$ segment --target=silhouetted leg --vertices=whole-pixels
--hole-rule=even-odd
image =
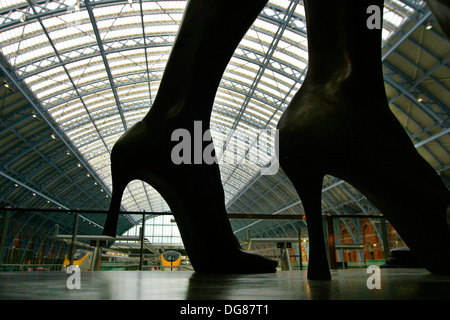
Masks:
[[[208,126],[214,99],[223,73],[239,43],[268,0],[233,0],[229,1],[191,0],[187,5],[184,16],[167,65],[153,106],[144,121],[150,124],[156,119],[167,118],[171,121],[184,124],[196,120],[201,120]]]
[[[113,196],[110,214],[106,223],[104,233],[114,235],[116,231],[118,212],[123,189],[130,180],[137,179],[147,182],[159,192],[167,202],[174,216],[190,259],[195,270],[200,272],[229,273],[275,272],[277,263],[264,257],[243,252],[231,228],[225,207],[224,193],[217,163],[207,164],[202,160],[202,164],[195,164],[191,161],[178,163],[173,159],[173,150],[179,141],[172,141],[172,134],[178,129],[186,129],[193,140],[196,136],[194,122],[201,121],[201,137],[209,127],[211,112],[215,95],[222,75],[237,45],[264,6],[266,1],[255,0],[231,1],[192,0],[188,3],[153,106],[143,120],[134,125],[115,144],[111,154],[111,163],[113,179]],[[197,142],[192,141],[190,147]],[[203,147],[211,142],[204,143]]]
[[[450,202],[450,194],[433,168],[420,156],[402,127],[390,110],[385,93],[381,60],[381,29],[371,29],[367,27],[368,7],[374,5],[383,10],[383,1],[362,0],[352,1],[305,0],[305,7],[307,23],[309,59],[307,76],[300,90],[295,96],[279,121],[280,164],[293,182],[301,197],[306,197],[305,206],[318,196],[303,192],[308,185],[303,186],[299,177],[318,176],[324,173],[336,176],[350,183],[363,193],[387,218],[426,268],[434,273],[450,273],[450,235],[447,224],[446,209]],[[322,271],[313,278],[327,278],[327,273]],[[310,209],[306,219],[313,214]],[[322,265],[318,270],[326,269]]]
[[[437,0],[426,0],[427,3],[429,8],[438,22],[443,31],[443,32],[449,41],[450,41],[450,3],[449,1]]]

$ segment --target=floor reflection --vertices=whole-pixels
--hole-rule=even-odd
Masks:
[[[81,289],[69,290],[66,283],[68,275],[62,272],[0,272],[0,300],[19,299],[41,299],[54,300],[58,299],[85,300],[355,300],[406,300],[429,299],[450,300],[450,276],[433,275],[422,269],[381,269],[381,289],[369,289],[366,282],[369,275],[363,269],[332,270],[332,281],[314,281],[306,279],[306,271],[281,272],[266,274],[227,275],[201,274],[190,272],[160,272],[156,271],[142,272],[119,271],[81,272]]]

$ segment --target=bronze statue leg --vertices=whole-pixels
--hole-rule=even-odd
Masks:
[[[192,0],[188,2],[182,22],[168,62],[161,83],[155,102],[144,121],[150,125],[155,118],[182,124],[196,120],[200,120],[209,127],[210,116],[216,92],[224,71],[240,41],[265,5],[268,0],[238,0],[224,1]]]
[[[313,261],[308,275],[310,279],[330,279],[324,257],[321,227],[317,217],[320,213],[320,184],[324,174],[333,174],[353,184],[377,205],[429,269],[435,272],[445,272],[450,265],[448,254],[439,255],[450,243],[444,208],[448,205],[449,194],[432,168],[419,156],[401,127],[390,111],[386,99],[382,74],[380,50],[381,30],[370,30],[366,27],[367,7],[374,4],[383,7],[383,1],[319,1],[305,0],[308,32],[309,60],[308,74],[303,85],[280,120],[280,162],[296,187],[305,205],[309,228]],[[116,220],[122,189],[131,179],[141,179],[151,184],[166,198],[175,216],[186,247],[196,270],[208,272],[273,272],[275,267],[272,261],[242,252],[234,237],[226,215],[218,165],[174,165],[169,154],[175,144],[171,141],[171,133],[180,127],[191,131],[194,121],[202,121],[204,130],[209,129],[209,119],[215,94],[224,70],[239,42],[267,1],[263,0],[230,1],[192,0],[188,4],[154,104],[146,117],[127,132],[114,147],[112,154],[113,183],[118,192],[114,192],[109,215],[104,234],[115,234]],[[424,229],[427,235],[424,241],[418,236]],[[221,267],[211,269],[211,262]],[[213,253],[206,258],[204,252]]]
[[[113,195],[108,218],[105,225],[104,234],[115,235],[117,226],[117,219],[122,193],[127,183],[134,179],[145,181],[154,187],[167,202],[175,218],[192,265],[197,272],[222,273],[242,273],[275,272],[277,262],[263,257],[242,251],[229,223],[225,206],[224,192],[217,163],[210,164],[176,163],[173,158],[172,150],[180,142],[172,140],[172,134],[178,129],[187,130],[192,138],[196,136],[194,122],[201,123],[201,136],[209,128],[211,112],[216,92],[223,73],[236,47],[265,4],[267,0],[222,0],[218,1],[204,0],[190,0],[188,4],[153,106],[143,120],[134,125],[115,143],[111,156],[111,163],[113,182]]]
[[[430,10],[433,14],[433,15],[436,19],[448,41],[450,41],[450,2],[447,0],[426,0],[426,2]]]
[[[383,1],[361,0],[327,1],[305,0],[308,37],[309,63],[307,76],[302,86],[279,121],[280,155],[280,164],[294,184],[304,205],[310,236],[310,253],[314,252],[314,262],[312,255],[308,272],[309,279],[328,279],[329,275],[322,237],[311,238],[312,234],[322,234],[322,224],[314,222],[320,212],[320,198],[318,188],[313,186],[321,182],[324,174],[330,174],[347,181],[367,196],[370,201],[385,215],[426,268],[435,273],[450,273],[450,234],[446,221],[446,209],[450,202],[450,194],[433,168],[421,157],[389,108],[384,87],[381,60],[381,29],[369,29],[366,25],[368,15],[365,11],[370,4],[383,8]]]

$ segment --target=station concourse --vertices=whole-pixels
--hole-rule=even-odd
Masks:
[[[269,0],[264,6],[233,52],[219,81],[206,134],[200,121],[193,122],[192,131],[178,128],[172,135],[172,165],[147,175],[129,174],[119,202],[112,191],[120,184],[112,179],[112,148],[123,134],[140,127],[167,87],[162,80],[172,55],[190,1],[142,0],[56,0],[52,1],[14,0],[0,3],[0,300],[226,300],[241,301],[314,300],[450,300],[450,270],[444,273],[450,249],[432,240],[444,229],[429,228],[427,221],[436,204],[423,205],[432,187],[414,179],[417,173],[406,158],[392,170],[405,179],[398,194],[408,193],[410,180],[424,189],[407,205],[418,242],[402,238],[397,227],[399,222],[364,195],[372,193],[331,174],[324,175],[321,190],[321,213],[315,229],[323,231],[323,259],[331,272],[331,280],[313,279],[308,274],[311,242],[304,199],[299,197],[297,181],[278,161],[277,127],[283,114],[306,80],[310,58],[305,1],[299,0]],[[413,145],[448,191],[450,184],[450,108],[450,48],[446,33],[429,7],[441,1],[384,0],[381,20],[376,24],[376,8],[363,13],[362,21],[380,33],[382,74],[389,107]],[[196,175],[184,184],[175,177],[180,164],[198,166],[201,161],[217,163],[217,173],[223,187],[224,207],[216,206],[212,185],[201,184],[212,175]],[[130,146],[119,160],[128,163],[158,164],[159,148],[167,148],[160,137],[141,155]],[[426,243],[443,263],[436,273],[412,252]],[[377,146],[390,146],[387,126],[382,123],[370,128]],[[354,167],[363,168],[364,164],[344,156],[339,161],[328,155],[309,159],[307,163],[329,165],[345,159]],[[213,44],[220,43],[222,35],[211,34],[222,28],[218,24],[208,31],[210,50],[201,51],[205,61],[214,58]],[[192,186],[177,198],[172,197],[165,181],[154,176],[176,180],[178,185]],[[356,91],[352,97],[360,110],[376,98]],[[111,202],[119,208],[115,236],[108,235],[111,223]],[[252,258],[268,265],[252,274],[244,264]],[[234,265],[229,242],[241,247],[242,258]],[[239,16],[245,5],[228,7],[230,17]],[[231,237],[216,226],[229,219]],[[144,130],[164,131],[164,122],[157,122]],[[203,201],[197,201],[196,187],[205,194]],[[177,212],[190,212],[196,219],[187,219]],[[331,121],[324,125],[324,133],[336,124]],[[447,221],[450,229],[450,212],[447,208]],[[413,213],[415,206],[424,212]],[[215,218],[221,209],[224,217]]]

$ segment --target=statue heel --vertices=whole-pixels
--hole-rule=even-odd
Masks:
[[[106,235],[114,237],[116,236],[120,209],[122,196],[125,189],[127,185],[131,180],[125,177],[120,175],[114,170],[112,170],[112,178],[113,182],[112,191],[112,195],[109,210],[104,226],[103,235]]]
[[[322,221],[322,212],[321,208],[322,192],[322,184],[325,173],[317,165],[321,161],[310,155],[297,155],[295,156],[280,160],[280,164],[284,172],[286,173],[293,184],[299,196],[304,208],[307,223],[309,242],[309,252],[308,279],[313,280],[330,280],[331,276],[326,251]]]

